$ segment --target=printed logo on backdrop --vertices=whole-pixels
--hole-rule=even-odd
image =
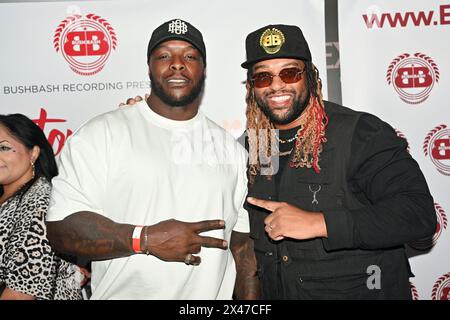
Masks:
[[[416,53],[412,55],[404,53],[394,59],[390,64],[387,71],[386,78],[388,84],[393,86],[395,90],[398,94],[401,100],[409,104],[419,104],[425,101],[430,94],[434,86],[439,80],[440,75],[438,67],[432,58],[422,53]]]
[[[410,281],[411,292],[413,300],[419,300],[419,296],[418,291],[415,285],[411,282]]]
[[[68,128],[65,133],[57,129],[51,129],[47,135],[47,139],[52,147],[56,157],[60,153],[67,139],[73,132]],[[39,118],[33,120],[40,128],[44,133],[46,129],[46,124],[51,123],[63,123],[67,121],[64,119],[52,118],[48,118],[46,109],[42,108],[40,110]]]
[[[434,285],[432,291],[432,297],[431,295],[432,300],[450,300],[450,272],[449,272],[438,279]]]
[[[56,52],[60,52],[73,71],[78,74],[88,76],[93,75],[101,71],[109,57],[112,50],[115,50],[117,46],[117,36],[112,26],[104,19],[97,15],[90,13],[84,17],[78,14],[72,15],[61,21],[56,30],[54,35],[53,42]]]
[[[411,248],[418,250],[428,250],[435,246],[439,237],[440,237],[443,231],[447,229],[448,220],[445,213],[443,208],[437,203],[434,203],[437,219],[437,223],[436,230],[433,237],[420,240],[412,242],[408,244]]]
[[[450,131],[445,124],[440,124],[430,131],[427,135],[424,141],[423,145],[423,149],[425,156],[429,156],[438,171],[443,175],[450,176]]]

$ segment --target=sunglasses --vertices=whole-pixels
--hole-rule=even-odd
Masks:
[[[279,76],[282,81],[287,84],[295,83],[301,80],[301,76],[305,69],[301,70],[300,68],[293,67],[289,68],[282,69],[278,75],[274,75],[268,72],[263,72],[257,73],[252,76],[251,80],[253,84],[256,88],[262,88],[267,87],[271,85],[275,76]]]

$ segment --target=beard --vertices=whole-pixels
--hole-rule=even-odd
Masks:
[[[202,75],[202,77],[194,88],[190,92],[190,93],[184,96],[180,97],[175,97],[171,95],[166,91],[165,91],[160,82],[156,81],[150,73],[150,77],[152,92],[162,100],[166,104],[172,107],[182,107],[187,105],[193,102],[201,93],[203,89],[205,80],[205,75]]]
[[[281,116],[275,114],[268,104],[264,97],[257,97],[255,94],[255,99],[259,107],[272,123],[281,125],[285,125],[290,123],[297,119],[302,113],[308,105],[310,99],[310,95],[309,90],[306,95],[299,96],[298,98],[294,100],[292,106],[287,113]]]

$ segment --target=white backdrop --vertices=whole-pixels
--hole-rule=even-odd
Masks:
[[[217,1],[201,0],[183,1],[167,0],[162,3],[155,0],[118,0],[114,1],[59,2],[0,4],[0,37],[2,45],[0,64],[0,98],[1,114],[19,112],[39,120],[56,152],[60,151],[67,136],[90,117],[115,109],[125,98],[149,92],[146,59],[146,49],[152,30],[163,22],[178,17],[191,22],[202,31],[207,48],[207,77],[205,94],[201,108],[209,116],[237,137],[245,128],[245,86],[241,83],[245,78],[245,71],[239,67],[245,58],[244,40],[248,33],[268,23],[296,24],[301,27],[310,45],[314,60],[321,73],[326,98],[325,39],[324,2],[316,0],[303,1],[281,0],[275,2],[267,0],[235,1]],[[396,128],[409,141],[411,153],[423,170],[435,199],[440,228],[434,237],[435,243],[429,251],[426,243],[412,244],[418,250],[410,249],[411,263],[416,277],[412,280],[414,296],[421,299],[438,299],[450,290],[450,235],[447,229],[447,216],[450,209],[449,188],[450,150],[448,101],[450,62],[448,53],[450,48],[450,1],[359,0],[339,2],[339,24],[343,104],[347,106],[376,114]],[[71,25],[63,21],[75,15],[99,28],[111,39],[108,56],[101,71],[89,76],[81,75],[73,71],[63,55],[63,43],[54,40],[59,26],[59,41]],[[94,62],[98,57],[86,57],[76,57],[77,62]]]
[[[56,152],[60,150],[67,136],[89,118],[118,107],[119,103],[137,94],[144,95],[149,89],[146,60],[147,45],[152,31],[163,22],[176,18],[185,19],[197,27],[203,34],[207,49],[207,76],[205,93],[201,108],[205,113],[235,136],[239,136],[245,128],[245,86],[241,83],[246,77],[245,70],[239,66],[245,59],[245,38],[248,33],[270,23],[296,24],[301,27],[310,45],[314,60],[321,73],[325,97],[327,92],[326,83],[324,1],[277,1],[276,6],[271,0],[231,1],[214,1],[204,0],[182,1],[168,0],[164,1],[118,0],[110,1],[26,3],[0,4],[0,35],[2,46],[0,65],[0,93],[1,113],[21,112],[34,119],[43,119],[41,108],[45,109],[48,119],[44,129]],[[81,75],[73,71],[64,57],[64,37],[71,26],[69,17],[80,15],[80,19],[73,19],[72,24],[84,19],[88,30],[93,32],[92,25],[99,25],[111,39],[109,55],[102,70],[90,76]],[[80,63],[92,63],[99,57],[71,57]],[[32,85],[43,91],[34,94]],[[87,18],[91,12],[99,17]],[[81,50],[77,47],[65,51]],[[289,10],[278,10],[283,6]],[[60,48],[57,53],[55,45]]]
[[[416,299],[450,299],[450,233],[447,226],[447,217],[450,211],[449,183],[450,177],[450,124],[448,96],[450,87],[450,1],[359,0],[361,1],[339,1],[339,28],[342,94],[343,104],[352,108],[370,112],[380,117],[398,130],[399,134],[408,140],[411,154],[418,162],[426,177],[435,202],[439,225],[433,240],[434,244],[426,241],[412,244],[409,252],[411,265],[416,277],[412,279],[413,292]]]

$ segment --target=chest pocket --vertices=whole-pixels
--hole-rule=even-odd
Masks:
[[[279,195],[280,201],[285,201],[308,211],[320,211],[331,208],[341,207],[343,202],[344,192],[339,188],[335,177],[337,174],[332,170],[338,170],[332,161],[333,157],[333,150],[329,150],[322,159],[321,163],[321,172],[317,173],[311,168],[299,168],[295,169],[289,168],[282,180],[279,191]]]

